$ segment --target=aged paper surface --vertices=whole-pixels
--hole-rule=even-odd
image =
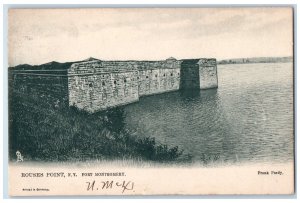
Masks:
[[[171,195],[184,194],[195,195],[204,194],[292,194],[294,190],[293,179],[293,164],[282,164],[280,165],[258,165],[244,166],[222,167],[209,168],[203,167],[169,167],[134,168],[122,167],[107,167],[100,165],[92,167],[43,167],[23,166],[25,167],[13,166],[10,167],[10,194],[14,196],[19,195],[25,196],[29,195],[72,195],[76,194],[87,195],[152,195],[173,194]],[[37,173],[43,173],[45,176],[63,172],[65,177],[45,177],[21,178],[22,174]],[[282,175],[258,176],[258,169],[266,171],[284,171]],[[102,173],[125,173],[126,176],[117,176],[113,177],[109,176],[98,176]],[[91,173],[91,176],[87,176],[81,173]]]
[[[289,7],[260,7],[256,8],[125,8],[71,9],[10,9],[8,27],[9,67],[8,75],[9,89],[9,195],[14,196],[83,195],[201,195],[224,194],[294,194],[294,158],[293,9]]]

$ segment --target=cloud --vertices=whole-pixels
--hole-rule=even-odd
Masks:
[[[284,55],[290,55],[292,40],[292,10],[287,8],[268,8],[174,8],[144,9],[138,8],[128,9],[12,9],[9,13],[9,63],[15,65],[22,63],[39,64],[54,60],[63,61],[78,60],[93,56],[103,59],[163,59],[170,56],[178,58],[201,57],[214,57],[218,58],[231,57],[240,57]]]

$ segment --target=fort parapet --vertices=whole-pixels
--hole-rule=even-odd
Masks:
[[[160,61],[103,61],[92,58],[83,61],[63,63],[53,62],[37,66],[22,65],[11,68],[9,72],[11,82],[13,87],[11,91],[17,94],[22,94],[26,96],[37,95],[43,99],[56,105],[61,105],[74,106],[92,113],[113,107],[138,101],[140,96],[150,95],[179,90],[217,88],[218,84],[216,59],[191,59],[177,60],[174,58],[170,58]]]

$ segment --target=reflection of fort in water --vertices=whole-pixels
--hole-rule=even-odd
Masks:
[[[60,105],[74,106],[92,113],[101,110],[138,101],[140,96],[150,95],[179,90],[183,90],[183,94],[189,94],[191,89],[202,89],[215,88],[218,86],[217,73],[217,65],[215,59],[194,59],[178,60],[171,58],[161,61],[103,61],[93,58],[89,58],[88,60],[76,62],[62,63],[53,62],[37,66],[22,65],[12,68],[11,75],[11,79],[13,79],[13,91],[21,94],[38,95],[45,100]]]

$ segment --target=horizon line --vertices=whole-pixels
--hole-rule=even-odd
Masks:
[[[169,57],[165,59],[151,60],[147,59],[135,60],[137,59],[112,60],[110,59],[106,60],[100,59],[93,57],[89,57],[82,60],[66,61],[63,62],[59,61],[54,61],[56,60],[46,62],[44,63],[36,64],[32,64],[24,63],[12,66],[9,66],[8,64],[8,68],[13,67],[24,65],[35,66],[39,66],[44,65],[50,63],[54,63],[54,62],[63,64],[64,63],[69,63],[82,62],[92,59],[103,61],[142,61],[164,61],[170,58],[174,58],[175,60],[179,60],[198,59],[204,59],[202,58],[211,59],[216,59],[217,62],[224,60],[231,60],[244,59],[263,58],[294,58],[294,56],[264,56],[246,57],[230,58],[226,58],[218,59],[214,57],[210,57],[188,58],[178,59],[172,56]]]

